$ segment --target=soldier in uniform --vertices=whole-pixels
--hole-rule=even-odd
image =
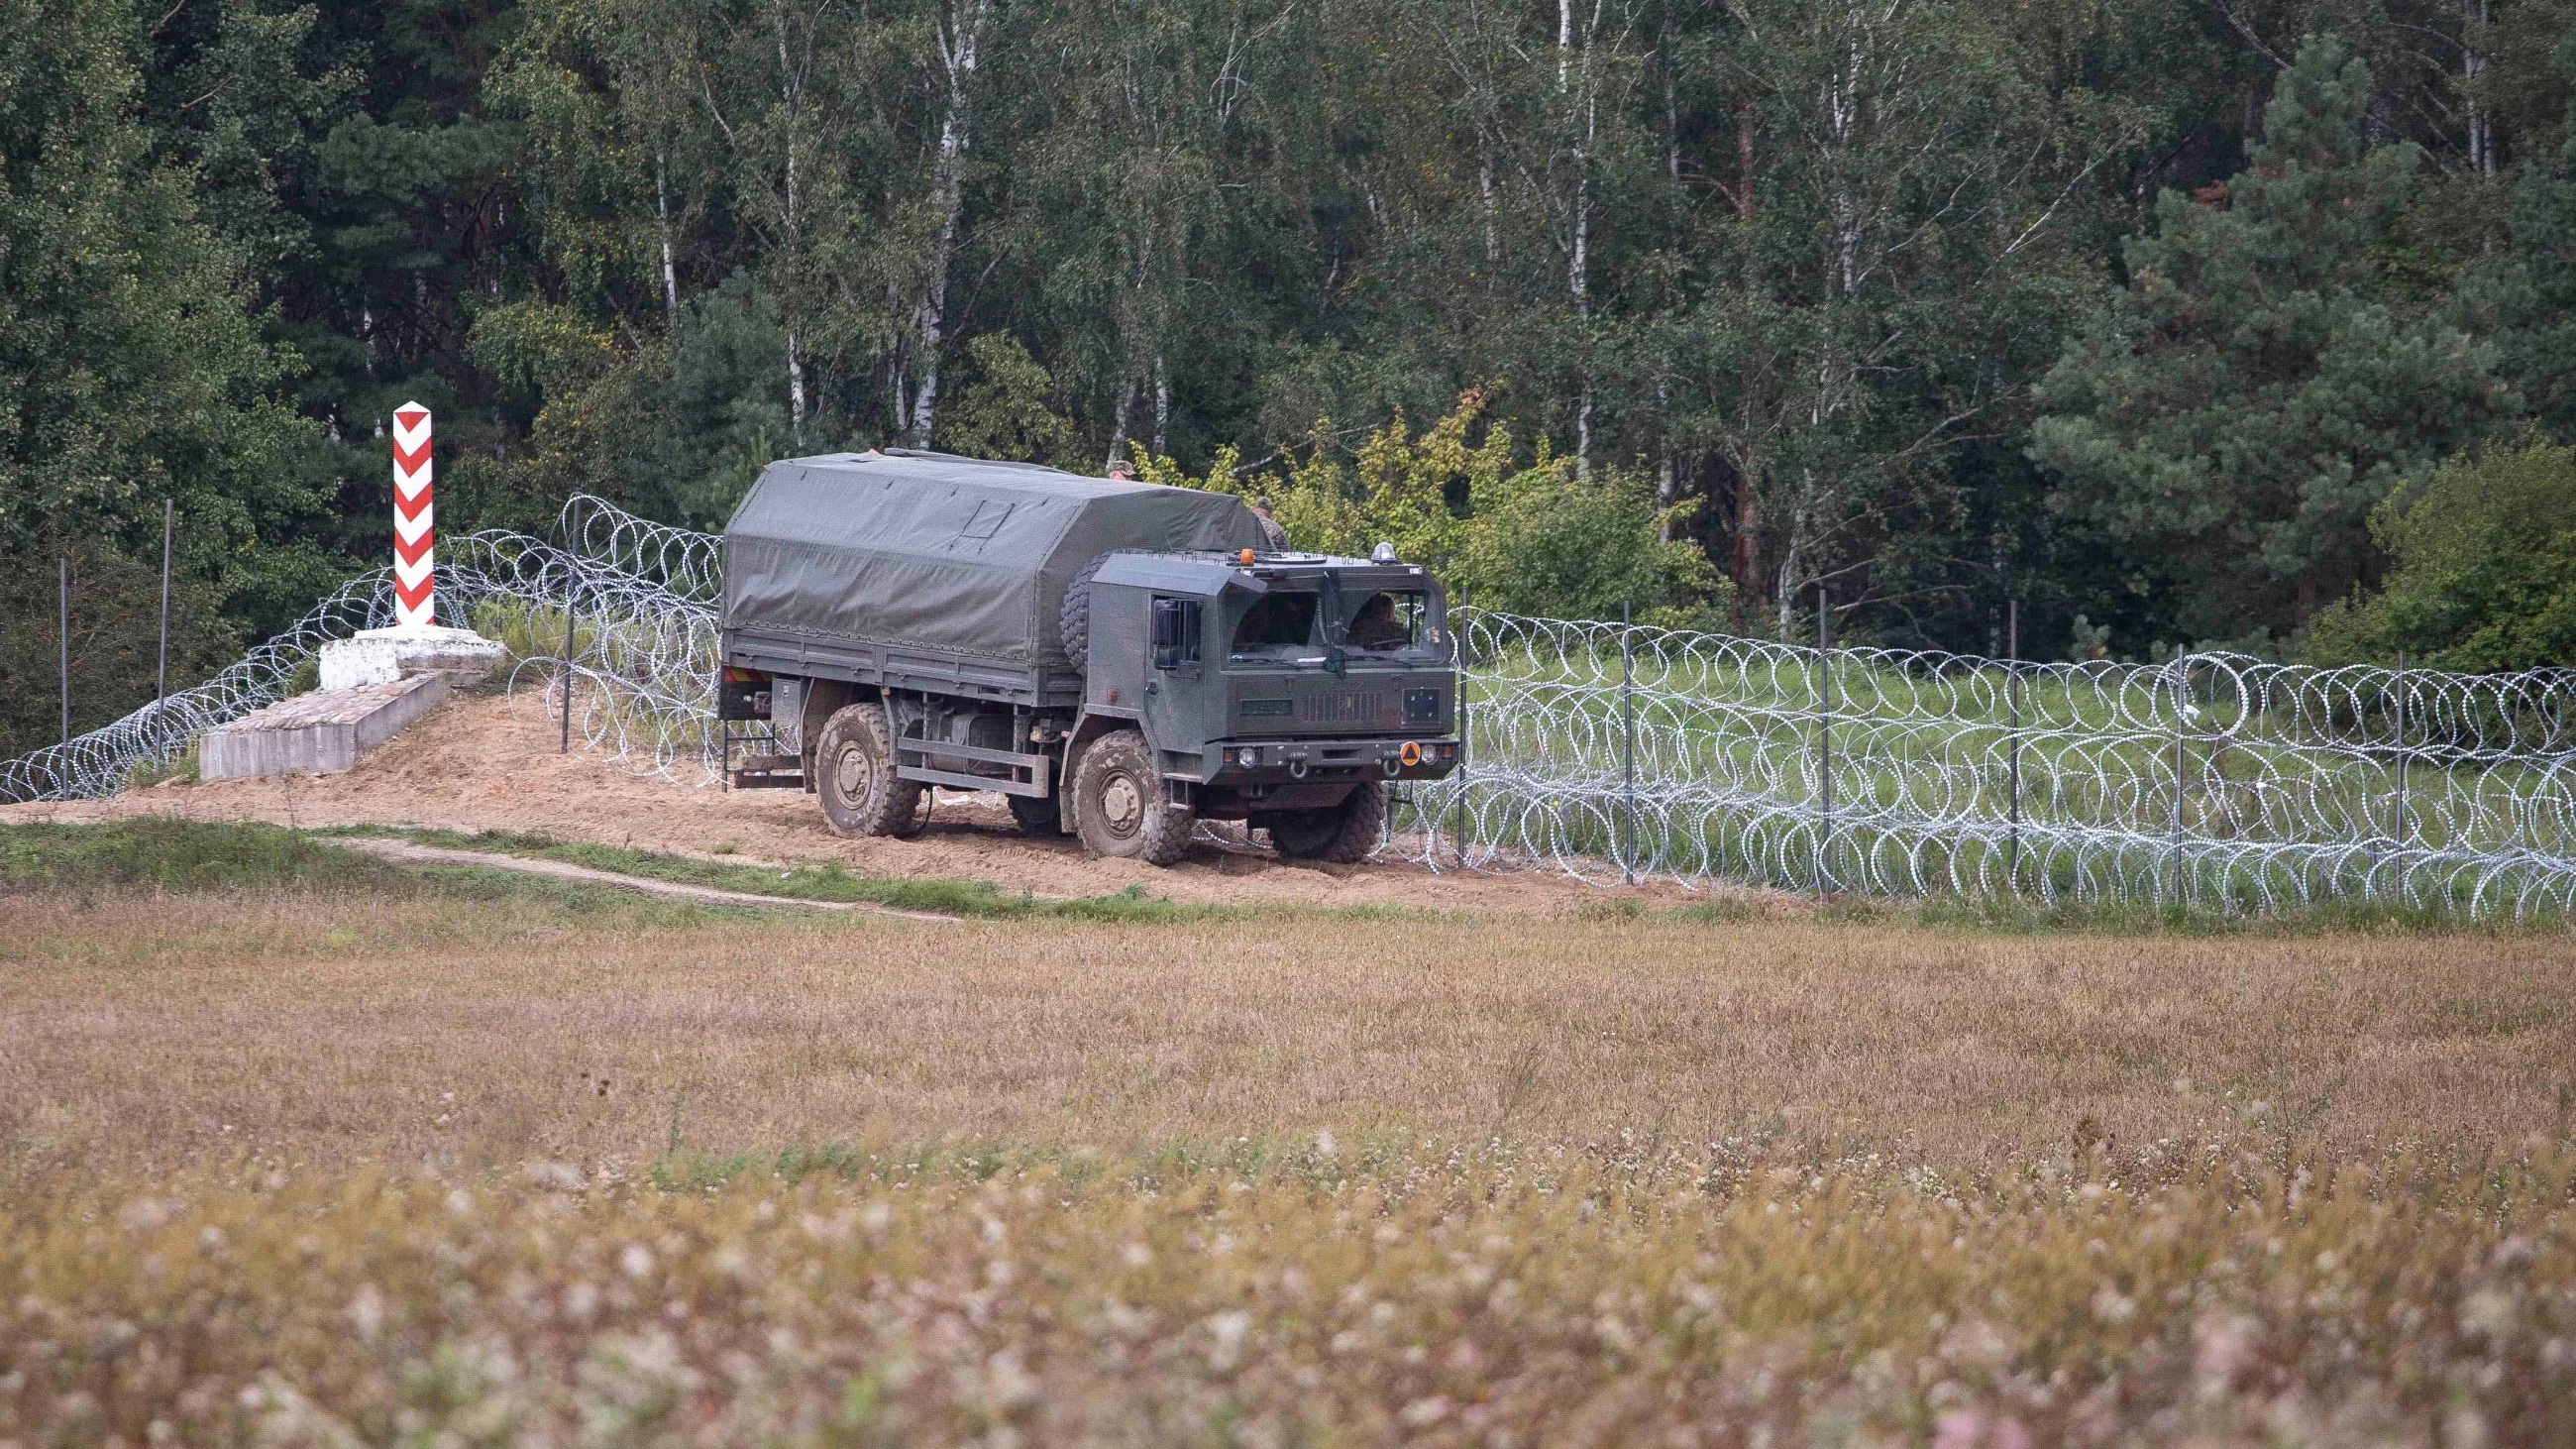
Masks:
[[[1266,497],[1255,497],[1249,500],[1249,506],[1257,519],[1269,551],[1284,552],[1288,547],[1288,540],[1283,527],[1276,522],[1272,514],[1269,501]]]

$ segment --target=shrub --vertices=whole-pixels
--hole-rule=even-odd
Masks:
[[[2452,457],[2419,492],[2394,496],[2373,513],[2372,533],[2396,564],[2377,595],[2355,597],[2320,613],[2310,629],[2310,657],[2323,664],[2393,660],[2400,651],[2425,667],[2496,672],[2576,662],[2576,448],[2526,439]]]

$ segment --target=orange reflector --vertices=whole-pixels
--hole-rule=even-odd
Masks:
[[[1421,763],[1422,751],[1418,742],[1408,741],[1402,744],[1399,754],[1400,762],[1406,766],[1414,766]]]
[[[1245,548],[1240,551],[1238,560],[1240,565],[1247,566],[1252,565],[1255,560],[1254,550],[1250,548]]]

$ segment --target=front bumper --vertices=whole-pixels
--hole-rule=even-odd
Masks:
[[[1441,779],[1456,769],[1460,746],[1456,736],[1222,741],[1208,748],[1206,783],[1213,786],[1282,786],[1374,780],[1400,781]]]

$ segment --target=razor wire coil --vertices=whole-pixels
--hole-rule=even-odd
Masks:
[[[2146,902],[2263,911],[2352,899],[2515,916],[2576,911],[2576,670],[2486,675],[2282,665],[2231,654],[2190,654],[2159,664],[2007,662],[1935,651],[1805,647],[1732,636],[1464,609],[1454,619],[1467,724],[1465,767],[1445,780],[1412,785],[1387,853],[1439,869],[1552,870],[1599,885],[1631,876],[1697,888],[1718,881],[1887,896],[1959,895]],[[714,709],[722,538],[652,522],[585,495],[564,506],[553,542],[499,530],[441,539],[440,595],[448,616],[502,631],[550,713],[568,686],[585,748],[688,786],[717,782],[722,738]],[[355,578],[215,678],[62,745],[0,764],[0,800],[96,797],[185,752],[203,731],[275,701],[325,641],[392,621],[389,569]],[[576,632],[570,660],[559,644],[567,607]]]

